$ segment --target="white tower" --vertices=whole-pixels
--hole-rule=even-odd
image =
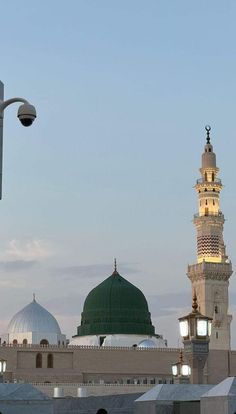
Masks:
[[[219,170],[216,165],[216,157],[210,142],[210,126],[206,126],[207,136],[206,143],[202,157],[202,165],[200,169],[201,178],[197,180],[195,187],[198,194],[199,204],[199,213],[194,215],[194,223],[196,227],[197,235],[197,264],[189,265],[187,274],[192,284],[192,294],[196,293],[200,312],[205,315],[213,318],[212,331],[210,342],[210,349],[230,349],[230,325],[232,318],[228,313],[228,293],[229,279],[232,273],[232,266],[231,262],[226,254],[226,250],[223,239],[223,227],[225,219],[220,209],[220,192],[222,188],[221,180],[217,177]]]

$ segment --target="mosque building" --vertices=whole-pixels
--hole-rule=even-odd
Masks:
[[[2,340],[4,344],[22,345],[32,344],[49,345],[66,345],[66,336],[62,334],[59,325],[54,316],[38,303],[33,295],[33,301],[13,316],[7,328],[7,333],[3,336]]]
[[[151,315],[149,311],[147,301],[142,291],[128,281],[118,273],[115,259],[115,269],[111,276],[110,276],[97,286],[90,292],[85,300],[83,310],[81,317],[81,324],[77,329],[77,334],[73,338],[69,345],[107,346],[144,347],[166,347],[167,343],[161,335],[155,334],[155,329],[151,321]]]
[[[6,379],[13,381],[52,383],[119,384],[150,384],[172,382],[171,366],[179,357],[179,349],[168,348],[167,343],[160,334],[155,333],[155,329],[152,323],[147,301],[142,291],[119,274],[115,263],[115,268],[112,274],[89,292],[85,300],[80,324],[77,328],[77,333],[69,343],[66,339],[53,315],[40,305],[35,299],[16,314],[9,323],[6,334],[2,336],[0,348],[0,358],[7,361]],[[230,334],[232,316],[228,312],[229,303],[228,296],[229,279],[232,273],[232,265],[227,255],[223,237],[224,217],[219,204],[222,184],[218,176],[219,169],[216,165],[216,158],[210,139],[210,127],[206,127],[207,138],[202,157],[202,164],[200,169],[201,177],[197,182],[195,187],[198,195],[199,209],[194,218],[197,234],[197,264],[189,265],[187,274],[192,286],[192,291],[196,297],[200,312],[213,320],[213,327],[210,342],[210,349],[204,374],[204,382],[210,384],[222,381],[226,376],[236,376],[236,351],[231,351]]]

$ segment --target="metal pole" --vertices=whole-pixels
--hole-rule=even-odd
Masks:
[[[3,110],[0,114],[0,201],[2,198],[2,180],[3,162],[3,115]],[[0,102],[2,101],[3,103],[4,99],[4,85],[0,80]]]

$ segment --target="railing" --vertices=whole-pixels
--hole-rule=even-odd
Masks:
[[[191,265],[188,265],[188,272],[194,272],[205,270],[207,271],[216,270],[223,273],[226,272],[232,271],[232,264],[230,260],[229,263],[220,263],[207,262],[203,261],[203,262]]]
[[[65,386],[74,387],[118,387],[123,387],[132,388],[133,386],[142,387],[150,387],[150,385],[154,385],[156,384],[145,383],[147,384],[133,383],[128,383],[130,384],[124,383],[94,383],[96,382],[90,383],[76,383],[64,382],[66,383],[60,382],[46,382],[48,383],[42,382],[36,382],[30,381],[30,384],[35,386],[52,387],[67,387]],[[167,379],[168,379],[172,378],[171,374],[168,378],[166,375]]]
[[[110,350],[114,351],[119,350],[127,350],[135,352],[141,352],[145,351],[156,352],[179,352],[179,348],[168,348],[170,347],[162,348],[149,348],[141,347],[115,346],[102,346],[76,345],[63,345],[65,346],[53,344],[49,345],[32,344],[2,344],[4,343],[0,344],[0,348],[27,349],[42,349],[66,350],[70,351],[75,349],[88,350],[98,350],[103,351]]]
[[[222,185],[221,184],[221,179],[217,178],[213,179],[215,180],[209,181],[202,178],[198,179],[197,180],[197,184],[203,184],[201,183],[206,184],[210,183],[213,184],[211,183],[215,184],[214,183]]]
[[[223,217],[223,215],[222,211],[217,211],[219,212],[209,212],[206,214],[200,214],[198,213],[194,214],[194,218],[205,217],[212,217],[210,216],[219,217]]]

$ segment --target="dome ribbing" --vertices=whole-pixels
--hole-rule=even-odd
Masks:
[[[13,317],[8,326],[7,331],[8,334],[16,333],[31,332],[39,332],[50,333],[61,334],[60,328],[56,320],[53,315],[40,305],[34,299],[33,301],[16,314]]]
[[[152,327],[151,317],[146,299],[142,292],[136,287],[125,279],[115,270],[112,275],[92,290],[88,295],[84,303],[83,311],[81,317],[81,325],[77,329],[77,336],[105,334],[126,334],[149,335],[155,335],[155,330],[153,325]]]

